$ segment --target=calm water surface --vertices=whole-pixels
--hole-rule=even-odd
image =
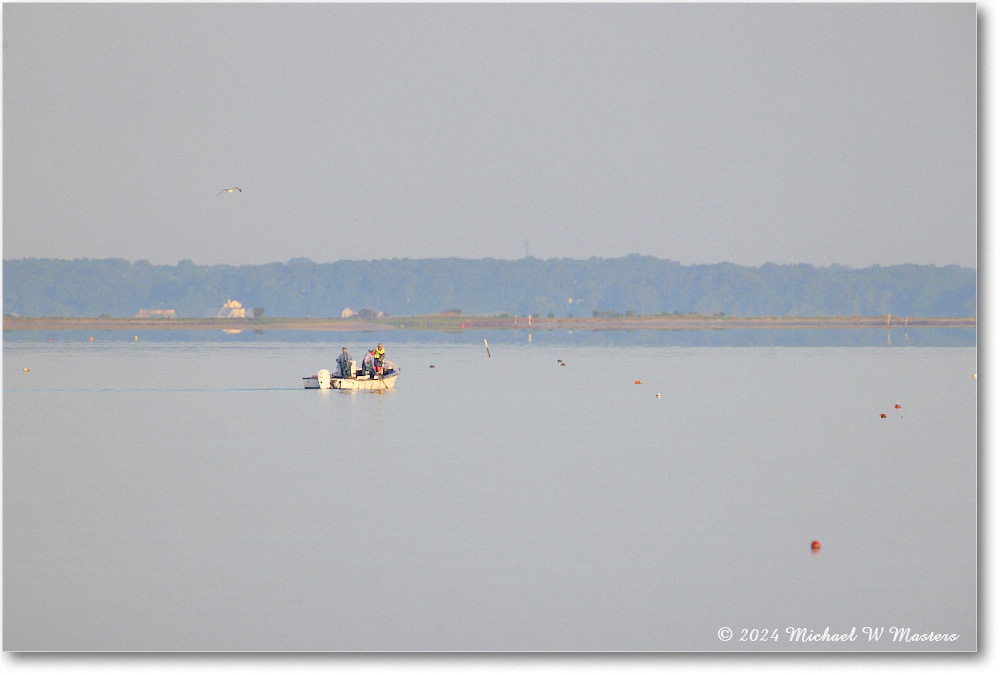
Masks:
[[[52,341],[5,339],[3,354],[4,650],[752,651],[975,650],[977,646],[977,395],[975,347],[867,346],[827,347],[637,345],[614,339],[602,344],[490,339],[491,359],[479,339],[382,341],[403,372],[391,393],[305,391],[300,378],[332,364],[341,341],[97,340],[62,334]],[[857,632],[854,642],[791,641],[788,628],[816,634]],[[958,636],[952,641],[893,642],[891,628]],[[342,340],[357,357],[381,337],[349,333]],[[864,627],[886,631],[870,641]]]

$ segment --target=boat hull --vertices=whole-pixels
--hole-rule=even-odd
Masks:
[[[328,371],[321,371],[316,375],[303,378],[304,388],[310,389],[372,390],[388,390],[393,389],[399,373],[398,371],[389,372],[382,377],[369,378],[364,376],[358,377],[347,377],[331,376]]]

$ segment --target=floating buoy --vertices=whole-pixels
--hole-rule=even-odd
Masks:
[[[881,418],[885,418],[888,416],[884,413],[881,413],[880,416]]]
[[[29,373],[29,368],[25,368],[27,367],[23,368],[23,372],[27,373],[28,371]]]
[[[895,404],[894,408],[899,409],[901,408],[901,405],[899,404]]]
[[[89,339],[90,342],[94,341],[94,337],[92,335]]]
[[[818,540],[814,540],[811,545],[812,550],[818,550],[821,548],[821,544]]]
[[[562,367],[566,366],[566,363],[563,362],[559,364],[561,365],[559,366],[564,366]]]
[[[134,340],[136,341],[138,340],[138,336],[136,336],[138,335],[134,336]]]
[[[641,382],[640,380],[636,380],[635,379],[634,384],[638,385],[642,383]]]
[[[661,394],[659,393],[657,393],[656,396],[657,399],[661,398]]]
[[[428,366],[431,368],[432,368],[436,367],[433,365]]]

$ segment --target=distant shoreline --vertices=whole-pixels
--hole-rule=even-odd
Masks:
[[[59,331],[226,330],[371,331],[404,330],[454,331],[471,330],[583,330],[606,331],[638,330],[792,329],[855,329],[925,327],[949,328],[960,327],[977,327],[976,317],[899,317],[892,315],[857,317],[744,317],[693,315],[658,315],[627,317],[555,318],[496,316],[467,316],[443,314],[407,317],[391,317],[367,320],[327,318],[194,318],[24,317],[4,316],[3,331]]]

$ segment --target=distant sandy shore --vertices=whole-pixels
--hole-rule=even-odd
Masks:
[[[904,317],[890,316],[860,317],[740,317],[693,315],[665,315],[612,318],[545,318],[444,315],[428,315],[411,317],[393,317],[370,320],[324,318],[287,318],[233,319],[211,318],[156,318],[20,317],[4,316],[3,331],[28,331],[37,330],[60,331],[223,330],[371,331],[402,330],[436,330],[441,331],[484,330],[651,330],[760,329],[796,329],[938,327],[977,327],[976,317]]]

